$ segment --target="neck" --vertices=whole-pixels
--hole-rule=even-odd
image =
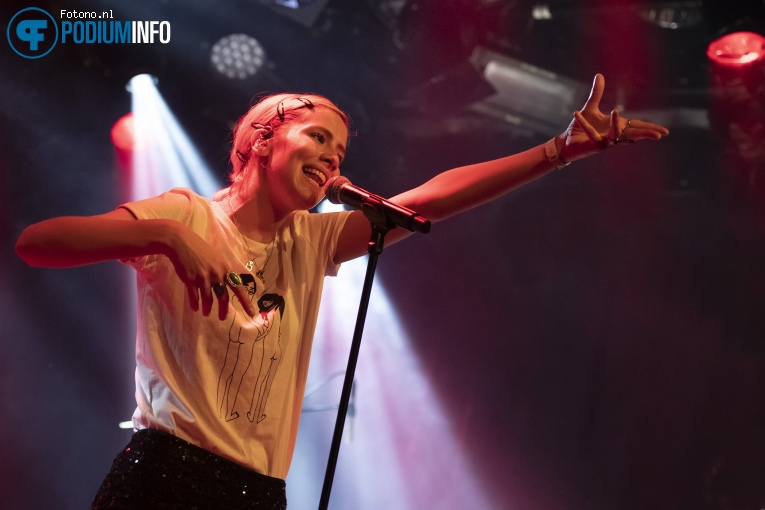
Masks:
[[[251,239],[261,242],[267,243],[273,239],[275,233],[285,218],[287,214],[280,214],[271,206],[271,202],[267,193],[257,188],[249,192],[241,189],[233,191],[229,187],[229,193],[223,201],[224,207],[229,216],[234,216],[237,224],[242,234]]]

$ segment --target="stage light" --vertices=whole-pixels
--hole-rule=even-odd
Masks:
[[[131,151],[135,149],[134,117],[132,113],[129,113],[118,119],[112,128],[111,133],[111,138],[114,145],[120,149],[127,151]]]
[[[735,32],[723,36],[709,44],[707,51],[707,55],[710,60],[717,64],[729,67],[736,67],[745,66],[761,60],[765,59],[765,37],[759,34],[751,32]]]
[[[545,4],[536,4],[532,9],[532,19],[537,20],[548,20],[552,19],[552,14],[549,5]]]
[[[312,27],[324,9],[329,0],[255,0],[260,4],[265,6],[281,15],[306,27]]]
[[[256,75],[266,62],[266,52],[260,43],[254,38],[248,35],[239,33],[226,36],[222,38],[213,45],[210,58],[213,66],[218,72],[232,79],[244,79]]]
[[[157,77],[149,73],[138,73],[133,76],[125,85],[125,90],[132,94],[134,91],[134,84],[138,86],[140,91],[140,87],[148,87],[150,82],[155,88],[158,85],[159,81]]]
[[[211,172],[159,93],[156,78],[148,74],[140,74],[132,78],[126,88],[131,92],[132,106],[131,121],[125,121],[125,125],[120,127],[120,131],[126,133],[132,132],[132,152],[130,160],[130,175],[131,188],[127,198],[135,200],[157,195],[174,187],[186,187],[192,189],[205,196],[211,196],[219,186]]]
[[[727,165],[731,173],[736,173],[736,169],[740,169],[742,174],[746,174],[751,168],[760,167],[765,163],[765,89],[762,85],[765,74],[765,37],[756,33],[748,32],[729,33],[710,44],[707,54],[710,62],[710,94],[709,115],[711,124],[717,133],[717,139],[721,141],[724,152],[728,156]]]
[[[733,2],[726,0],[706,0],[705,5],[706,20],[709,44],[707,50],[707,56],[713,64],[729,67],[745,66],[762,58],[765,51],[765,4],[762,0],[737,0]]]
[[[123,193],[126,201],[134,201],[155,196],[176,187],[190,188],[203,196],[210,197],[220,186],[162,97],[157,87],[158,80],[150,74],[141,74],[133,77],[126,86],[131,95],[132,111],[117,122],[112,130],[112,139],[117,146],[130,152],[127,161],[129,170],[127,190]],[[136,303],[136,285],[130,285],[130,303]],[[131,419],[118,424],[120,429],[129,429],[133,427]]]
[[[682,3],[653,6],[646,6],[640,10],[640,17],[647,22],[658,27],[675,30],[680,29],[686,29],[700,25],[703,19],[703,14],[700,6],[691,2]]]
[[[474,66],[481,71],[485,80],[497,92],[469,106],[472,110],[503,121],[511,125],[523,134],[529,135],[535,133],[551,136],[558,134],[561,126],[570,122],[571,113],[579,108],[585,101],[588,95],[589,89],[586,85],[564,77],[552,72],[477,46],[470,59]]]
[[[274,3],[277,5],[292,9],[297,9],[312,4],[316,0],[274,0]]]

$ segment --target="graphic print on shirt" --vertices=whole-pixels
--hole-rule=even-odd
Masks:
[[[217,404],[219,416],[227,421],[231,421],[240,417],[240,411],[246,408],[246,415],[250,421],[259,423],[266,418],[265,409],[271,387],[281,360],[280,329],[272,333],[274,321],[281,321],[285,305],[284,298],[277,294],[264,294],[257,301],[259,312],[254,318],[244,315],[249,324],[244,327],[237,325],[236,315],[243,312],[236,310],[229,332],[225,357],[217,385]],[[256,285],[252,274],[245,273],[240,275],[252,301],[256,292]],[[274,317],[278,309],[279,317]]]

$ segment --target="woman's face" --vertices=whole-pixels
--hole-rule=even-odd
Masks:
[[[268,169],[265,174],[273,204],[280,212],[285,213],[297,210],[306,210],[315,206],[324,197],[324,185],[330,177],[339,175],[339,166],[345,155],[345,145],[348,135],[347,128],[339,115],[327,107],[317,106],[311,110],[306,109],[300,117],[284,125],[274,133],[268,155]]]

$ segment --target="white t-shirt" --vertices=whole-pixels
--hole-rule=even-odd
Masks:
[[[250,319],[232,292],[228,316],[223,322],[217,318],[217,301],[209,317],[191,309],[187,292],[167,256],[152,255],[126,261],[137,270],[138,326],[136,345],[136,409],[133,419],[135,429],[158,428],[265,475],[285,479],[293,455],[324,275],[335,275],[338,268],[332,260],[338,237],[348,213],[309,214],[303,211],[292,214],[279,229],[272,245],[246,239],[259,267],[264,269],[265,285],[243,266],[249,257],[239,232],[217,202],[212,202],[187,189],[177,188],[154,198],[122,205],[138,219],[174,219],[189,226],[219,252],[233,271],[239,272],[252,291],[252,301],[259,313]]]

